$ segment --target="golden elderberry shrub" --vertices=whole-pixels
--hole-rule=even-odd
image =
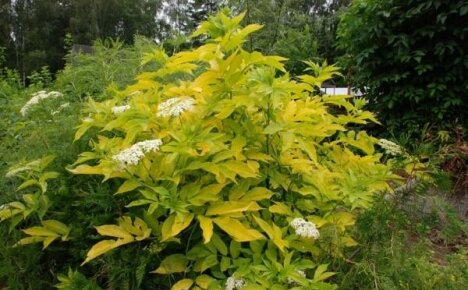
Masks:
[[[382,156],[374,150],[379,141],[363,131],[350,129],[369,122],[377,122],[372,113],[363,109],[365,102],[345,95],[337,96],[322,95],[317,92],[322,83],[340,73],[335,66],[306,62],[311,73],[292,79],[284,67],[285,58],[246,51],[241,47],[250,34],[260,29],[262,25],[252,24],[245,27],[239,25],[245,14],[229,18],[228,11],[222,11],[201,24],[193,36],[202,38],[205,44],[192,50],[183,51],[170,56],[161,50],[146,54],[141,63],[158,63],[158,70],[138,74],[134,83],[121,90],[114,90],[113,97],[101,102],[90,100],[84,112],[86,116],[77,130],[75,139],[80,139],[87,131],[94,136],[88,152],[83,152],[69,170],[75,174],[103,175],[105,180],[120,180],[121,185],[113,198],[131,200],[114,224],[96,225],[96,231],[103,239],[92,246],[84,259],[84,264],[128,243],[144,243],[145,255],[156,255],[161,263],[149,274],[159,278],[167,289],[336,289],[335,285],[325,281],[335,273],[328,271],[323,257],[341,256],[344,248],[357,245],[349,233],[359,210],[370,206],[375,195],[389,190],[389,180],[395,178],[390,167],[380,161]]]

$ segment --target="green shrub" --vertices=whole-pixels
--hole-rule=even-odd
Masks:
[[[465,99],[468,82],[466,78],[468,71],[468,65],[466,56],[468,31],[463,23],[468,22],[468,5],[466,1],[412,0],[359,0],[354,2],[346,14],[342,17],[338,31],[339,44],[347,53],[347,64],[353,83],[367,94],[372,105],[379,113],[379,119],[383,120],[390,129],[401,132],[411,130],[418,134],[425,123],[436,124],[441,127],[450,126],[454,121],[466,125],[468,105]]]
[[[134,78],[143,68],[140,64],[141,59],[145,53],[150,51],[157,46],[152,41],[143,37],[136,36],[134,45],[130,46],[125,46],[121,41],[108,39],[96,41],[90,53],[74,53],[70,52],[67,56],[67,62],[65,68],[57,74],[57,79],[56,86],[60,87],[64,93],[75,97],[81,99],[91,95],[96,97],[104,92],[110,84],[114,84],[118,87],[122,87],[131,83]]]

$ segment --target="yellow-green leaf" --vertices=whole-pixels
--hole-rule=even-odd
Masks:
[[[29,236],[31,237],[26,237],[17,242],[15,245],[24,245],[34,243],[42,242],[44,239],[44,237],[40,236]]]
[[[289,245],[288,241],[284,240],[282,237],[282,232],[280,228],[273,223],[270,225],[265,221],[259,217],[255,216],[253,216],[258,225],[266,232],[269,237],[275,244],[280,250],[284,252],[284,249],[289,246]]]
[[[266,199],[269,199],[273,194],[273,192],[268,189],[264,187],[255,187],[248,191],[240,200],[243,201],[258,201]]]
[[[196,284],[203,289],[208,289],[209,285],[215,280],[213,278],[207,275],[204,274],[199,276],[195,279]]]
[[[117,194],[128,192],[133,190],[139,187],[140,186],[140,182],[138,180],[134,179],[128,179],[121,185],[116,193]]]
[[[206,215],[210,216],[211,215],[227,215],[247,211],[257,211],[262,208],[255,202],[251,201],[229,201],[227,202],[219,202],[211,204],[206,211]]]
[[[193,271],[200,272],[202,272],[218,264],[218,260],[216,255],[214,254],[212,254],[197,260],[194,265],[193,267]]]
[[[221,228],[221,229],[231,236],[232,236],[235,241],[241,242],[252,241],[262,239],[264,239],[264,237],[261,233],[254,229],[248,227],[240,222],[239,220],[228,217],[219,217],[212,220]]]
[[[23,230],[23,232],[29,235],[34,236],[51,236],[58,237],[59,235],[59,234],[51,230],[44,227],[40,227],[36,226],[35,227],[31,227]]]
[[[194,214],[190,213],[177,213],[170,215],[164,222],[162,226],[161,233],[162,231],[162,241],[165,241],[177,235],[178,234],[187,227],[189,226],[194,216]]]
[[[104,240],[97,243],[88,251],[87,256],[85,260],[81,265],[83,265],[95,258],[117,247],[117,241],[113,240]]]
[[[289,207],[283,203],[279,202],[275,202],[275,204],[269,207],[269,211],[272,213],[274,213],[291,216],[292,214],[292,213]]]
[[[98,175],[103,174],[103,169],[98,166],[92,167],[94,166],[84,165],[79,165],[73,169],[69,169],[70,172],[76,174],[87,174]]]
[[[127,216],[123,216],[119,221],[119,225],[122,229],[135,236],[135,239],[138,241],[148,238],[151,233],[151,230],[143,220],[137,217],[135,219],[133,223],[131,217]]]
[[[326,272],[326,270],[328,266],[328,264],[323,264],[319,266],[318,266],[314,274],[314,282],[317,282],[322,281],[334,275],[336,273],[330,272]]]
[[[194,283],[192,279],[184,279],[177,282],[177,283],[172,286],[171,290],[189,290],[190,288],[193,284]]]
[[[45,249],[56,239],[58,238],[54,236],[49,236],[51,237],[45,237],[43,241],[43,249]]]
[[[43,225],[45,227],[63,236],[67,236],[69,234],[70,230],[66,225],[56,220],[45,220],[41,222]]]
[[[240,176],[244,178],[252,178],[257,177],[258,174],[257,170],[254,170],[245,163],[240,161],[225,161],[227,162],[221,163],[222,166]]]
[[[353,247],[358,245],[358,244],[352,237],[348,236],[342,236],[340,240],[341,244],[346,247]]]
[[[200,190],[197,195],[196,195],[188,201],[193,205],[200,206],[206,203],[206,202],[213,201],[218,199],[217,194],[225,187],[226,183],[217,183],[215,184],[211,184],[201,189]]]
[[[119,226],[115,225],[104,225],[100,226],[95,227],[97,231],[100,235],[126,239],[133,239],[132,235]]]
[[[210,242],[211,238],[213,234],[213,223],[211,219],[200,215],[199,214],[198,219],[200,223],[200,226],[203,232],[204,243],[206,244],[206,243]]]
[[[178,273],[183,272],[187,270],[187,265],[188,261],[184,254],[174,254],[169,256],[168,256],[163,260],[158,268],[151,273],[163,274],[167,274]]]

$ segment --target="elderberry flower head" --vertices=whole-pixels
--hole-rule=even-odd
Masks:
[[[195,102],[194,98],[188,97],[177,97],[175,98],[171,98],[159,104],[158,109],[157,116],[160,117],[166,117],[177,116],[181,115],[184,111],[189,111],[193,110]]]
[[[55,91],[47,92],[43,90],[37,92],[32,95],[30,100],[21,108],[20,112],[22,116],[26,116],[27,112],[31,109],[31,107],[37,104],[42,100],[44,99],[62,97],[63,95],[59,92]]]
[[[130,106],[128,105],[124,105],[120,106],[115,106],[111,109],[112,113],[115,113],[113,114],[118,115],[128,110],[129,108],[130,110]]]
[[[379,139],[379,141],[378,145],[385,150],[386,153],[394,156],[401,155],[403,152],[402,148],[397,144],[391,141],[384,139]]]
[[[229,277],[226,282],[225,287],[226,285],[225,290],[227,290],[242,289],[246,284],[245,280],[241,278],[239,279],[237,279],[233,277]]]
[[[153,140],[148,140],[136,143],[129,148],[123,150],[119,153],[113,156],[112,159],[118,162],[120,168],[124,168],[128,166],[137,165],[141,159],[145,156],[146,153],[153,152],[157,151],[162,144],[162,141],[159,139],[155,139]]]
[[[294,228],[296,235],[301,236],[299,237],[318,239],[320,236],[320,234],[316,227],[314,223],[307,221],[301,218],[296,218],[291,222],[291,226]]]

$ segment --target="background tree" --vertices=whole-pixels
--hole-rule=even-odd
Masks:
[[[300,73],[305,67],[301,60],[313,59],[317,61],[327,60],[331,63],[335,62],[340,54],[334,46],[338,19],[338,13],[347,6],[352,0],[334,0],[330,1],[322,0],[262,0],[258,1],[246,0],[230,0],[229,5],[236,11],[247,11],[246,21],[250,23],[259,23],[264,24],[264,28],[257,34],[251,37],[247,48],[258,50],[268,53],[280,54],[289,58],[289,67],[293,73]]]
[[[466,125],[468,105],[466,100],[468,85],[468,60],[467,56],[468,44],[466,40],[468,36],[468,1],[417,0],[356,0],[342,19],[339,28],[339,44],[347,53],[347,67],[351,74],[353,83],[368,95],[373,105],[380,113],[380,119],[394,130],[419,131],[426,122],[447,126],[455,121]]]
[[[133,43],[134,35],[138,34],[150,37],[155,37],[157,27],[155,17],[161,5],[162,0],[15,0],[1,0],[0,5],[0,46],[6,48],[6,54],[7,65],[20,71],[24,81],[31,72],[38,70],[43,66],[48,66],[54,72],[63,67],[63,58],[66,53],[66,46],[64,40],[66,34],[70,33],[75,42],[83,44],[92,44],[95,39],[118,38],[127,43]]]

